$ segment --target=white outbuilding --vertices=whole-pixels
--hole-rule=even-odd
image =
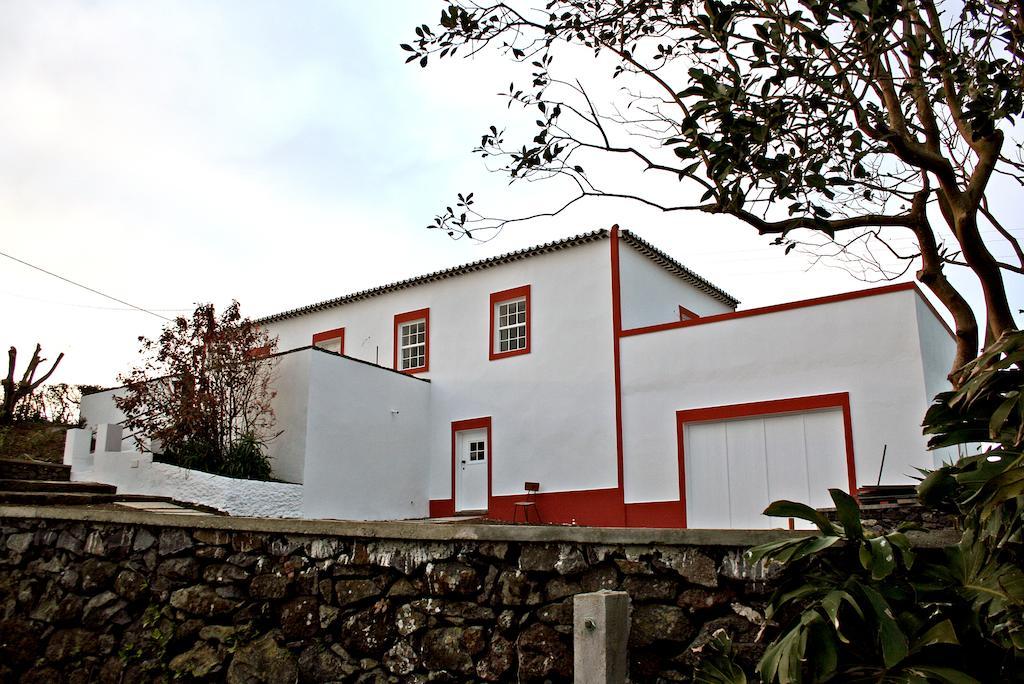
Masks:
[[[279,344],[275,408],[281,436],[270,445],[276,478],[301,485],[304,518],[403,519],[478,513],[497,519],[637,527],[779,527],[788,524],[759,514],[771,500],[788,499],[826,507],[830,486],[853,492],[863,485],[910,483],[919,468],[932,468],[939,457],[927,451],[919,424],[933,395],[945,389],[954,350],[952,332],[912,282],[740,311],[737,300],[631,232],[613,227],[268,316],[260,321]],[[86,397],[82,416],[91,424],[117,421],[109,398],[114,391]]]

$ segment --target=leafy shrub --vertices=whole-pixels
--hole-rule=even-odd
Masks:
[[[271,473],[270,461],[265,452],[264,444],[251,434],[245,434],[232,445],[225,456],[221,474],[236,478],[265,480],[269,478]]]
[[[254,435],[248,433],[239,437],[228,449],[221,458],[217,450],[198,437],[181,442],[172,449],[168,449],[162,454],[153,455],[155,460],[184,468],[201,471],[233,478],[260,480],[268,480],[271,474],[271,465],[265,450],[265,445]]]

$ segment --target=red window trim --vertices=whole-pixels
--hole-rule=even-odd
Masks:
[[[316,347],[319,343],[331,340],[338,339],[340,340],[339,353],[344,354],[345,330],[344,326],[338,328],[317,333],[312,336],[312,345]]]
[[[837,393],[701,408],[676,411],[680,503],[682,504],[683,527],[687,527],[686,516],[686,483],[684,441],[684,425],[688,423],[724,420],[739,418],[800,412],[818,409],[841,408],[843,416],[848,484],[848,491],[852,496],[857,497],[857,481],[849,396],[848,392]]]
[[[699,315],[685,307],[681,305],[678,305],[678,309],[680,321],[695,319],[700,317]]]
[[[271,353],[271,347],[273,346],[268,344],[252,348],[246,352],[245,357],[251,359],[259,359],[268,357]]]
[[[487,453],[487,503],[488,511],[491,511],[492,487],[492,465],[493,461],[492,440],[492,420],[490,416],[451,422],[451,491],[452,511],[456,512],[457,499],[456,492],[457,432],[479,429],[486,429]]]
[[[430,349],[430,311],[429,307],[395,315],[393,329],[393,369],[402,373],[411,374],[429,371]],[[425,324],[425,343],[424,366],[406,369],[400,369],[398,350],[399,352],[399,334],[400,324],[424,318]]]
[[[532,312],[531,293],[531,285],[527,284],[522,286],[492,293],[490,297],[489,360],[493,360],[530,353],[531,347],[531,316]],[[525,348],[504,352],[496,351],[495,346],[496,327],[495,309],[499,303],[520,298],[525,298],[526,304],[526,344]]]

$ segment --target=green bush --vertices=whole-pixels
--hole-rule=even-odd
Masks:
[[[167,450],[162,454],[153,455],[155,460],[184,468],[201,471],[233,478],[260,480],[270,479],[271,467],[264,443],[251,434],[244,434],[228,447],[223,457],[218,457],[218,451],[199,438],[187,440]]]
[[[270,461],[265,452],[264,444],[251,434],[245,434],[228,449],[220,474],[231,477],[249,479],[265,480],[269,478],[271,473]]]

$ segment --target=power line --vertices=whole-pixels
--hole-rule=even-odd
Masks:
[[[13,256],[0,250],[0,255],[19,263],[73,285],[142,312],[155,316],[166,321],[171,322],[173,320],[151,310],[140,307],[82,284]]]
[[[115,307],[99,305],[93,305],[81,303],[55,300],[31,296],[5,290],[0,290],[1,295],[58,306],[106,311],[119,311],[124,312],[135,310],[131,308],[122,306]],[[190,309],[182,308],[159,308],[151,307],[150,311],[159,312],[164,312],[181,313],[190,311]]]

